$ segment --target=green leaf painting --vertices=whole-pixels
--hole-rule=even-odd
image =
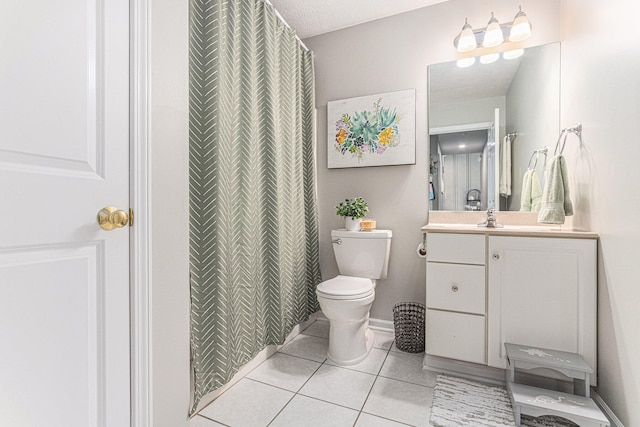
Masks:
[[[398,124],[401,118],[395,108],[381,106],[382,98],[373,103],[373,110],[357,111],[351,116],[346,112],[335,124],[336,132],[334,149],[344,155],[352,155],[360,160],[367,155],[381,155],[387,150],[398,145],[400,141],[400,136],[398,128]]]
[[[330,101],[327,106],[328,168],[343,168],[411,164],[415,164],[415,89]]]

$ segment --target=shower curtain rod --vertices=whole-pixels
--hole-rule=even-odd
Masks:
[[[288,28],[292,31],[293,31],[295,37],[303,48],[304,48],[308,53],[309,49],[303,42],[295,32],[295,31],[286,21],[272,3],[268,0],[261,0],[263,1],[271,6],[274,10],[279,20]]]

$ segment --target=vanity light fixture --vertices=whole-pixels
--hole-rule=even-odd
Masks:
[[[465,19],[465,23],[461,31],[457,44],[457,50],[462,53],[471,51],[475,49],[477,45],[476,37],[472,28],[468,22],[466,17]]]
[[[521,6],[519,6],[519,10],[515,17],[512,25],[510,30],[509,41],[516,42],[525,40],[531,36],[531,25],[526,15],[522,10]]]
[[[486,28],[483,39],[482,43],[483,47],[494,47],[499,45],[504,42],[504,37],[500,25],[498,21],[495,17],[492,11],[491,17]]]
[[[531,36],[531,32],[532,27],[530,22],[520,6],[519,10],[515,16],[513,21],[505,24],[500,24],[492,11],[491,16],[486,27],[478,30],[474,30],[465,17],[465,23],[461,31],[454,40],[454,45],[459,53],[464,53],[471,52],[479,46],[486,48],[490,48],[498,46],[506,42],[520,42],[525,40]]]

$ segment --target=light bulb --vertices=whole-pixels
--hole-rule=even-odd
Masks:
[[[471,66],[476,63],[476,58],[474,57],[469,57],[471,58],[467,58],[459,59],[456,64],[460,68],[466,68]]]
[[[504,40],[502,30],[498,21],[494,16],[492,11],[492,16],[488,23],[483,40],[483,47],[494,47],[500,45]]]
[[[494,53],[490,54],[484,55],[480,57],[480,63],[483,64],[489,64],[495,62],[498,58],[499,60],[499,53]]]
[[[522,10],[520,5],[519,11],[516,15],[513,22],[509,37],[509,40],[513,42],[519,42],[525,40],[531,36],[531,25],[526,15]]]
[[[517,58],[523,55],[524,53],[524,49],[514,49],[516,50],[505,51],[503,54],[503,58],[508,60]]]
[[[475,35],[472,28],[468,23],[467,18],[465,18],[465,23],[462,29],[458,39],[457,47],[457,51],[462,53],[467,52],[474,50],[477,46]]]

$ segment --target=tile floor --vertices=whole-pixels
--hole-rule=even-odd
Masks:
[[[427,426],[437,374],[422,370],[423,354],[412,354],[401,352],[395,347],[393,333],[375,331],[375,344],[368,358],[359,364],[345,368],[332,365],[326,358],[329,327],[328,321],[320,320],[315,322],[289,343],[201,411],[191,420],[190,427],[204,427],[227,426],[233,427],[300,426],[310,427],[319,426],[354,426],[358,427]]]

